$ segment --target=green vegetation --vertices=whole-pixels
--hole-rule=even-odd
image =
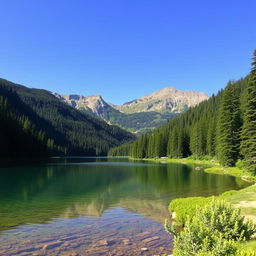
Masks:
[[[119,145],[134,138],[134,136],[116,126],[111,126],[106,123],[81,112],[61,102],[48,91],[36,89],[30,89],[23,86],[12,83],[0,78],[0,116],[3,121],[0,129],[1,153],[1,157],[13,157],[52,155],[86,155],[90,156],[101,155],[105,155],[111,147]]]
[[[238,160],[239,166],[243,166],[253,174],[256,170],[256,87],[256,51],[252,65],[253,65],[251,73],[245,78],[235,82],[229,82],[226,88],[218,93],[216,96],[214,95],[208,100],[201,103],[195,107],[190,109],[185,113],[170,121],[165,125],[148,134],[141,136],[135,141],[127,145],[111,149],[110,155],[121,155],[125,147],[125,153],[134,158],[159,158],[163,157],[176,158],[184,158],[192,155],[197,159],[202,159],[206,157],[217,159],[224,167],[234,167]]]
[[[22,102],[17,94],[8,90],[4,87],[0,86],[0,115],[1,119],[0,134],[0,144],[1,142],[0,154],[1,158],[11,157],[20,156],[18,157],[39,156],[46,156],[52,154],[64,154],[65,148],[56,145],[51,138],[46,136],[46,134],[42,128],[41,129],[35,126],[35,124],[27,116],[33,116],[36,114],[31,110]]]
[[[218,110],[217,125],[217,150],[218,158],[220,162],[223,166],[234,166],[238,159],[240,155],[240,131],[242,123],[241,117],[240,106],[239,92],[237,86],[231,82],[228,85],[223,93],[219,111]]]
[[[256,186],[254,185],[238,191],[234,190],[225,192],[218,196],[217,199],[224,200],[230,203],[235,208],[239,207],[242,215],[256,223],[256,203],[255,199],[256,197]],[[196,213],[196,209],[198,209],[202,212],[202,208],[209,203],[212,199],[212,197],[190,197],[186,198],[175,199],[171,202],[169,206],[169,211],[171,215],[175,217],[176,224],[181,226],[185,226],[186,218],[193,218]],[[256,248],[256,240],[253,239],[245,242],[241,241],[237,244],[237,248],[241,249],[249,249],[254,251],[255,254]],[[243,254],[234,254],[237,255],[245,255]],[[254,254],[247,254],[250,255],[256,255]]]
[[[196,211],[190,211],[191,215],[187,215],[187,218],[184,224],[184,228],[178,229],[173,225],[166,223],[165,227],[168,232],[174,233],[175,237],[174,242],[174,256],[199,255],[223,256],[230,255],[236,256],[239,255],[255,255],[254,251],[247,251],[241,250],[242,246],[239,243],[250,240],[256,232],[256,225],[250,220],[246,220],[242,217],[238,208],[234,209],[226,201],[211,199],[210,203],[201,198],[190,198],[196,204],[198,203]],[[182,203],[183,207],[187,203],[187,199],[176,201],[175,209],[181,208]]]
[[[204,169],[205,172],[209,173],[220,174],[224,174],[233,176],[237,177],[241,177],[242,179],[247,181],[250,182],[256,181],[256,177],[251,173],[247,170],[245,169],[241,169],[237,167],[225,167],[218,165],[220,166],[215,166],[208,168]]]
[[[247,168],[253,172],[256,172],[256,52],[255,50],[254,54],[251,73],[250,75],[249,82],[247,87],[246,102],[244,113],[244,122],[242,132],[242,144],[241,142],[242,153],[244,157],[244,161]]]
[[[146,112],[130,113],[125,113],[118,111],[120,110],[115,109],[109,105],[106,111],[101,112],[101,118],[126,130],[130,132],[134,133],[138,135],[149,132],[153,131],[156,127],[160,127],[166,123],[170,120],[176,117],[178,114],[168,111],[157,112],[155,111]],[[80,110],[93,116],[97,118],[98,116],[90,110],[83,108],[79,108]]]
[[[211,202],[213,198],[214,197],[191,197],[187,198],[182,198],[173,200],[169,205],[168,209],[173,218],[175,217],[175,220],[179,225],[184,226],[188,216],[194,216],[194,215],[198,208],[199,208]],[[175,216],[172,215],[175,213]]]

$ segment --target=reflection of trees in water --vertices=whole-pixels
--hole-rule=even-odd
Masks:
[[[90,168],[86,165],[56,165],[52,166],[43,166],[36,168],[29,167],[21,168],[2,169],[0,173],[0,201],[1,206],[0,217],[0,230],[5,228],[23,223],[42,223],[56,217],[65,216],[85,215],[98,216],[110,205],[112,192],[116,186],[120,186],[125,180],[129,180],[131,173],[127,167],[120,168],[118,167],[110,168],[109,166],[97,165],[90,165]]]
[[[202,195],[207,195],[218,194],[232,188],[245,187],[247,184],[243,181],[227,175],[222,175],[208,174],[202,171],[198,171],[194,170],[194,166],[190,166],[179,164],[154,164],[150,165],[146,165],[142,168],[135,166],[133,169],[136,176],[142,183],[148,186],[154,187],[155,190],[159,192],[163,192],[177,193],[177,196]]]
[[[92,163],[94,160],[90,163],[83,164],[70,164],[68,160],[65,165],[51,165],[47,166],[16,168],[1,169],[0,174],[0,202],[1,206],[0,217],[0,225],[4,226],[5,228],[23,223],[42,223],[56,217],[71,217],[80,215],[99,216],[107,209],[111,206],[121,206],[133,211],[153,217],[165,212],[167,202],[173,198],[191,195],[206,195],[225,191],[226,190],[236,188],[236,183],[234,178],[228,176],[207,174],[200,171],[192,171],[192,168],[185,165],[175,164],[162,164],[120,163],[116,162],[112,163]]]
[[[145,167],[144,168],[140,168],[136,166],[134,168],[134,172],[143,184],[149,185],[154,187],[161,191],[172,188],[176,188],[182,186],[186,186],[186,183],[189,182],[189,173],[191,170],[188,166],[177,164],[154,164],[150,165],[145,165]]]

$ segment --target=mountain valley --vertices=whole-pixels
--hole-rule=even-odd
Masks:
[[[108,103],[99,95],[86,96],[73,94],[63,95],[57,93],[53,93],[54,96],[73,107],[89,114],[95,117],[101,118],[110,124],[114,124],[135,134],[139,134],[152,131],[153,129],[162,125],[171,119],[184,112],[190,108],[209,98],[206,94],[200,92],[190,91],[182,91],[168,87],[153,93],[131,101],[119,106],[111,103]]]

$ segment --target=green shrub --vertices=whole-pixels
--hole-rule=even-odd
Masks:
[[[239,159],[236,163],[236,167],[240,169],[243,169],[244,168],[244,164],[243,160]]]
[[[216,232],[212,233],[210,229],[206,226],[197,218],[188,219],[185,224],[185,228],[177,235],[175,236],[174,241],[174,249],[173,254],[176,256],[222,256],[231,255],[235,253],[237,249],[235,241],[223,239],[221,234]]]
[[[252,235],[256,232],[256,226],[250,221],[245,221],[243,217],[240,214],[240,210],[231,208],[231,205],[222,200],[216,200],[211,198],[211,202],[203,207],[197,209],[196,214],[193,213],[193,217],[188,216],[183,229],[179,231],[172,226],[166,225],[166,230],[169,232],[173,232],[175,236],[174,241],[174,255],[177,256],[233,256],[256,256],[249,251],[238,250],[237,241],[242,241],[250,239]],[[181,204],[176,203],[176,207]]]
[[[200,220],[201,223],[209,228],[212,233],[217,231],[221,233],[225,239],[240,240],[249,240],[256,231],[256,227],[250,219],[245,221],[244,217],[240,215],[240,209],[236,208],[232,208],[230,204],[223,200],[213,200],[211,203],[198,211],[197,210],[196,218]]]
[[[179,225],[184,225],[187,218],[187,216],[193,217],[195,214],[197,209],[200,208],[209,203],[212,201],[213,197],[190,197],[188,198],[184,198],[176,199],[170,202],[168,209],[170,214],[173,214],[171,213],[175,212],[175,219]]]

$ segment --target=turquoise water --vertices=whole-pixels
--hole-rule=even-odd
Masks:
[[[163,252],[169,253],[172,245],[172,238],[164,232],[162,225],[164,220],[168,216],[167,207],[170,200],[180,197],[216,195],[228,190],[242,188],[249,185],[240,179],[225,175],[208,174],[201,171],[195,171],[193,167],[179,164],[172,164],[144,162],[133,162],[123,158],[57,158],[50,160],[46,163],[12,166],[0,168],[0,255],[65,255],[65,253],[83,255],[123,255],[142,255],[151,255]]]

